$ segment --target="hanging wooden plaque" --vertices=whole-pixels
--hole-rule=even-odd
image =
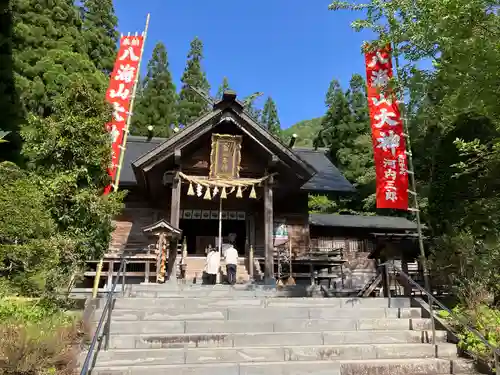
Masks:
[[[241,148],[242,136],[238,135],[214,134],[212,136],[210,173],[209,177],[212,179],[235,179],[239,178],[241,155]]]

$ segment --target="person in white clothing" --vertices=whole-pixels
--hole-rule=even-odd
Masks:
[[[232,242],[230,246],[230,247],[227,248],[224,255],[226,263],[226,266],[227,276],[229,284],[234,285],[236,282],[236,275],[238,260],[238,253]]]
[[[214,285],[216,284],[217,276],[218,271],[219,273],[220,265],[220,255],[219,251],[215,248],[210,248],[207,255],[205,269],[206,274],[207,284]]]

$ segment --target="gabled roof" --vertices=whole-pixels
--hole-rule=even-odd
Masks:
[[[312,226],[335,227],[354,228],[379,229],[392,230],[398,230],[417,231],[417,224],[402,217],[379,216],[346,215],[331,214],[309,214],[309,224]]]
[[[173,226],[167,221],[164,219],[162,219],[152,224],[142,228],[143,232],[150,234],[156,234],[162,232],[168,232],[168,234],[174,237],[178,237],[182,234],[182,230],[179,229]]]
[[[326,155],[325,150],[321,149],[316,150],[312,149],[296,148],[290,150],[300,158],[312,166],[318,172],[303,185],[302,189],[313,192],[354,192],[355,188],[350,184],[336,167],[331,162]],[[166,138],[149,138],[141,136],[129,136],[126,148],[121,174],[120,185],[125,187],[137,185],[137,180],[132,168],[132,163],[138,159],[143,155],[153,150],[167,140]]]
[[[314,168],[295,154],[287,147],[280,142],[250,116],[244,110],[240,102],[236,100],[236,94],[233,92],[225,92],[222,100],[215,103],[212,111],[204,115],[157,147],[133,162],[133,167],[136,174],[139,171],[147,171],[157,164],[174,154],[175,149],[181,149],[200,137],[201,136],[211,131],[214,127],[223,122],[230,121],[237,125],[242,131],[256,142],[267,152],[273,156],[276,156],[295,171],[302,178],[307,180],[317,172]]]

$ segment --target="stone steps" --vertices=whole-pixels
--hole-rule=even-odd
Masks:
[[[384,298],[295,298],[288,295],[303,295],[299,288],[283,291],[257,286],[184,286],[174,289],[166,285],[134,285],[128,291],[133,297],[116,298],[111,321],[110,350],[99,352],[92,375],[107,375],[165,374],[172,375],[359,375],[416,375],[473,374],[472,368],[466,366],[458,359],[456,345],[447,342],[447,332],[436,330],[436,345],[432,345],[431,320],[422,317],[421,308],[412,308],[409,298],[392,298],[390,302]],[[95,318],[99,317],[101,310],[97,310]]]
[[[443,358],[448,358],[456,356],[457,350],[454,344],[441,344],[437,345],[408,343],[404,345],[396,344],[353,344],[306,346],[276,346],[272,347],[264,346],[228,348],[223,347],[215,348],[145,349],[133,349],[111,350],[101,353],[97,361],[97,366],[126,366],[186,364],[227,363],[297,361],[319,361],[369,359],[435,358],[436,354]]]
[[[369,330],[365,331],[283,332],[231,333],[218,333],[166,334],[159,331],[157,333],[141,334],[134,333],[128,334],[113,334],[110,338],[110,349],[123,349],[196,348],[267,346],[265,347],[281,346],[285,343],[291,346],[305,345],[310,346],[316,345],[363,344],[395,344],[418,343],[429,343],[432,339],[432,332],[424,330],[420,331],[402,330],[388,331]],[[447,333],[443,331],[436,331],[436,342],[443,343],[447,341]]]
[[[276,321],[271,320],[265,321],[229,320],[201,320],[179,321],[112,321],[111,328],[111,333],[159,333],[159,332],[176,334],[181,333],[228,333],[281,332],[304,332],[357,330],[361,331],[368,330],[412,330],[419,331],[431,329],[431,323],[429,319],[314,319],[281,319]]]
[[[262,362],[187,364],[178,364],[151,366],[113,366],[102,368],[96,367],[91,374],[95,375],[165,375],[169,374],[184,375],[366,375],[425,375],[460,374],[461,372],[454,371],[454,361],[449,359],[423,358],[409,359],[399,359],[342,360],[330,361],[314,361]]]
[[[181,309],[157,308],[145,308],[141,310],[127,309],[115,309],[112,314],[112,319],[116,321],[157,320],[181,320],[185,321],[192,320],[244,320],[253,321],[270,320],[278,318],[285,319],[336,319],[373,318],[381,319],[386,318],[421,318],[421,309],[415,308],[355,308],[357,309],[318,307],[314,308],[300,307],[281,308],[281,307],[252,307],[218,308],[195,308],[191,309],[185,308]],[[99,309],[96,314],[100,315],[102,313]]]

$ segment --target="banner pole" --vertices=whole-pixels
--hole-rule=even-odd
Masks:
[[[411,190],[408,190],[408,193],[413,196],[414,208],[409,208],[409,210],[414,212],[417,226],[417,232],[422,268],[424,279],[424,286],[427,291],[432,294],[429,278],[427,261],[423,239],[422,228],[419,205],[417,192],[412,153],[411,142],[408,125],[406,117],[406,109],[403,105],[403,100],[404,96],[400,88],[398,95],[398,99],[399,101],[398,106],[400,110],[406,143],[406,152],[408,163],[407,173],[408,173],[410,180],[410,184]],[[400,71],[399,58],[399,54],[396,49],[394,42],[392,47],[395,64],[396,74],[399,82],[401,76]],[[429,299],[429,305],[431,302]]]
[[[119,185],[122,166],[126,149],[126,145],[132,116],[133,116],[133,110],[135,102],[135,98],[139,79],[140,75],[140,69],[146,42],[150,19],[150,12],[147,16],[143,37],[143,44],[141,50],[135,81],[133,88],[132,95],[130,103],[129,112],[129,116],[127,117],[126,126],[125,126],[122,144],[120,147],[120,157],[113,188],[115,192],[118,190]]]

